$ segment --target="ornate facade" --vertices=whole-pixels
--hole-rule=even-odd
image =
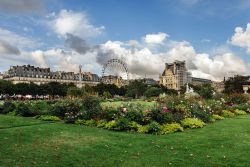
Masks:
[[[36,67],[28,65],[24,65],[22,66],[11,66],[9,70],[3,75],[3,79],[12,81],[14,83],[28,83],[32,82],[37,84],[41,84],[51,82],[70,83],[74,83],[78,85],[85,84],[95,85],[100,82],[100,79],[98,75],[90,73],[91,72],[83,72],[77,73],[71,72],[57,71],[53,72],[48,68],[44,68]]]
[[[172,63],[166,63],[165,65],[165,69],[160,77],[160,84],[170,89],[180,90],[182,86],[183,86],[187,83],[190,83],[191,81],[191,72],[190,74],[187,70],[185,61],[176,61]]]

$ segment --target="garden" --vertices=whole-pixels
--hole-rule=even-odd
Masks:
[[[37,101],[5,101],[0,104],[0,114],[13,115],[25,117],[32,117],[44,121],[61,121],[68,124],[74,124],[94,127],[106,129],[114,131],[123,131],[139,133],[145,133],[158,135],[162,135],[175,132],[181,132],[187,129],[203,128],[205,126],[216,121],[248,114],[250,111],[250,98],[248,95],[240,94],[235,94],[227,95],[219,94],[212,99],[206,99],[196,96],[188,97],[184,95],[176,96],[163,95],[158,97],[144,100],[125,100],[121,101],[118,99],[104,99],[97,96],[87,95],[80,99],[70,100],[72,99],[51,100]]]

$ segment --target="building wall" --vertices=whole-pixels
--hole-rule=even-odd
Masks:
[[[190,82],[191,78],[191,73],[188,72],[186,68],[186,64],[185,61],[176,61],[172,63],[166,63],[165,65],[165,69],[163,73],[160,77],[160,84],[170,89],[180,90],[182,86],[183,86],[188,82]]]

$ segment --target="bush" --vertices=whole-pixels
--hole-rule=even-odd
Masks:
[[[115,120],[111,120],[113,121],[110,121],[106,124],[104,128],[110,130],[116,129],[115,128],[117,124]]]
[[[60,121],[60,118],[55,116],[43,115],[41,116],[37,119],[44,121]]]
[[[161,127],[160,124],[154,121],[151,122],[151,123],[147,125],[148,127],[148,133],[156,134],[160,131]]]
[[[2,107],[2,110],[0,110],[1,115],[2,114],[7,114],[7,113],[15,111],[16,107],[15,103],[10,101],[5,101]]]
[[[50,108],[49,110],[50,105],[46,102],[48,101],[33,101],[31,102],[30,103],[29,107],[31,111],[31,112],[36,114],[37,115],[49,115]]]
[[[76,119],[74,123],[78,125],[82,125],[91,126],[96,126],[97,124],[98,123],[94,120],[85,120],[77,119],[77,121]]]
[[[234,104],[239,104],[248,103],[246,102],[250,101],[250,96],[247,94],[234,93],[234,94],[229,95],[229,99],[228,100]]]
[[[130,121],[128,119],[124,118],[121,118],[117,120],[116,123],[116,127],[113,129],[121,131],[129,130],[130,125]]]
[[[180,131],[184,131],[180,124],[176,123],[172,123],[170,124],[165,124],[161,126],[161,129],[160,134],[166,134],[175,132]]]
[[[221,116],[216,114],[213,114],[212,117],[214,120],[223,120],[225,118]]]
[[[124,117],[130,121],[133,121],[138,123],[142,123],[143,121],[144,116],[142,112],[140,111],[129,111],[127,112],[126,112]]]
[[[197,107],[193,107],[193,109],[191,111],[192,117],[194,117],[200,119],[205,122],[208,123],[206,122],[211,122],[211,116],[210,112],[205,109],[199,108],[201,107],[195,106]]]
[[[147,125],[141,126],[143,125],[139,126],[137,132],[140,133],[148,133],[148,126]]]
[[[90,96],[86,96],[84,99],[83,104],[84,110],[83,114],[84,112],[85,119],[96,119],[100,117],[102,113],[102,109],[100,105],[100,101],[98,97]]]
[[[223,110],[221,114],[222,116],[227,118],[231,118],[235,116],[235,114],[227,110]]]
[[[32,113],[32,112],[29,107],[30,104],[28,102],[28,104],[21,102],[17,104],[16,108],[15,112],[16,110],[16,114],[24,117],[28,117],[35,116],[35,113]]]
[[[98,120],[100,121],[96,121],[98,122],[96,123],[98,128],[102,128],[105,127],[106,123],[107,125],[107,121],[105,120]]]
[[[155,108],[151,110],[152,111],[148,113],[149,116],[152,120],[157,122],[161,124],[170,123],[174,121],[174,117],[172,113],[170,111],[168,112],[164,112],[159,108]]]
[[[103,119],[105,119],[109,121],[113,120],[118,117],[118,115],[120,111],[116,108],[108,108],[104,110],[103,113],[103,117],[102,115]]]
[[[181,121],[181,123],[182,127],[187,128],[193,129],[194,128],[201,128],[206,125],[205,124],[203,121],[196,118],[185,118],[185,119]]]
[[[160,95],[161,92],[162,94],[162,89],[161,88],[153,87],[149,87],[145,92],[144,94],[147,98],[152,97],[156,97]]]
[[[138,132],[138,129],[142,126],[136,122],[132,121],[134,122],[130,122],[129,127],[129,129],[136,132],[137,130]]]
[[[236,109],[234,112],[235,115],[246,115],[247,113],[246,112],[242,110]]]

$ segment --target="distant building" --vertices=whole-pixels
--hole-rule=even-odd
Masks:
[[[98,75],[90,73],[91,72],[83,72],[77,73],[71,72],[57,71],[53,72],[48,68],[44,68],[36,67],[28,65],[18,66],[19,65],[15,66],[11,66],[9,70],[3,75],[3,79],[12,81],[14,84],[19,83],[30,83],[32,82],[39,85],[42,84],[50,82],[69,83],[74,83],[78,86],[79,85],[89,84],[90,85],[95,85],[99,83],[100,79]]]
[[[172,63],[167,63],[165,64],[165,68],[161,76],[160,77],[160,84],[170,89],[180,90],[182,86],[183,86],[187,83],[191,83],[192,78],[191,77],[191,72],[190,74],[187,70],[185,61],[176,61]]]
[[[199,85],[208,84],[212,84],[213,83],[212,80],[200,78],[192,77],[192,81],[191,84],[194,85]]]
[[[4,74],[0,73],[0,79],[3,79],[3,75]]]
[[[120,87],[126,84],[126,82],[122,77],[111,75],[107,75],[109,76],[103,76],[101,80],[101,82],[105,83],[106,84],[113,84],[119,87]]]

